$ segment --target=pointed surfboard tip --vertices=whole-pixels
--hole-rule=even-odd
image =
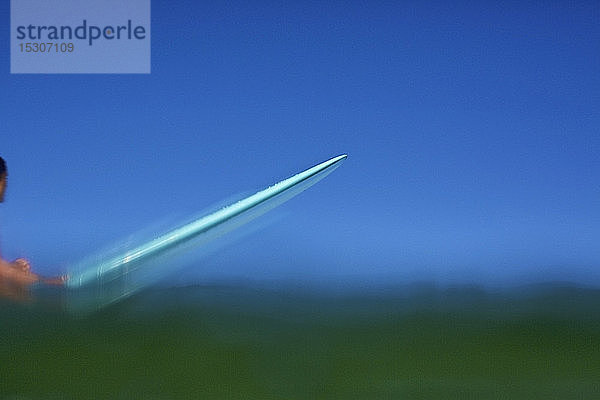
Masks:
[[[312,172],[313,174],[321,172],[327,170],[331,171],[336,168],[347,158],[347,154],[341,154],[317,165],[310,169],[304,172]]]
[[[349,156],[346,154],[342,154],[337,156],[329,160],[332,164],[335,163],[342,161],[343,161]]]

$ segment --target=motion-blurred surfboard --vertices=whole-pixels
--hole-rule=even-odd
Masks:
[[[158,235],[140,245],[127,249],[116,255],[88,259],[74,266],[69,272],[69,278],[65,285],[72,292],[87,292],[95,294],[87,298],[89,302],[100,306],[117,301],[133,293],[167,272],[171,272],[169,262],[172,256],[191,248],[196,248],[211,240],[248,222],[283,203],[316,183],[335,170],[346,159],[347,155],[340,155],[290,177],[254,194],[202,217]]]

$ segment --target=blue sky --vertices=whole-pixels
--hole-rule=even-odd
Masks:
[[[152,0],[152,73],[148,75],[10,75],[8,2],[1,4],[0,79],[0,154],[8,161],[10,177],[6,202],[0,209],[1,246],[5,257],[29,256],[39,271],[52,274],[87,253],[170,216],[192,214],[233,195],[256,190],[337,154],[349,153],[347,162],[328,178],[282,207],[273,222],[199,263],[188,275],[258,279],[296,279],[331,282],[432,279],[442,282],[518,283],[533,280],[567,280],[598,284],[600,260],[600,134],[600,5],[596,2],[417,2],[299,1],[216,2]]]

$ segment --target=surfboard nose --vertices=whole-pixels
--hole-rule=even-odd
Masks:
[[[346,154],[342,154],[338,156],[333,158],[326,162],[331,162],[331,165],[338,164],[340,164],[347,159],[348,155]]]
[[[336,168],[342,164],[347,158],[347,154],[344,154],[337,156],[321,163],[306,171],[312,171],[312,175],[318,174],[328,169],[332,170]]]

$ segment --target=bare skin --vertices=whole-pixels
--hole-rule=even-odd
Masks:
[[[7,176],[8,176],[7,172],[6,172],[1,175],[0,176],[0,202],[4,202],[4,195],[6,190],[7,182]]]
[[[32,272],[30,262],[23,258],[19,258],[11,262],[4,260],[0,255],[0,283],[4,286],[8,285],[13,286],[27,287],[35,283],[39,282],[52,285],[63,285],[68,277],[65,276],[56,277],[50,278],[45,278]],[[0,177],[0,202],[4,202],[4,197],[7,185],[7,173],[3,173]],[[0,295],[4,292],[0,291]]]

